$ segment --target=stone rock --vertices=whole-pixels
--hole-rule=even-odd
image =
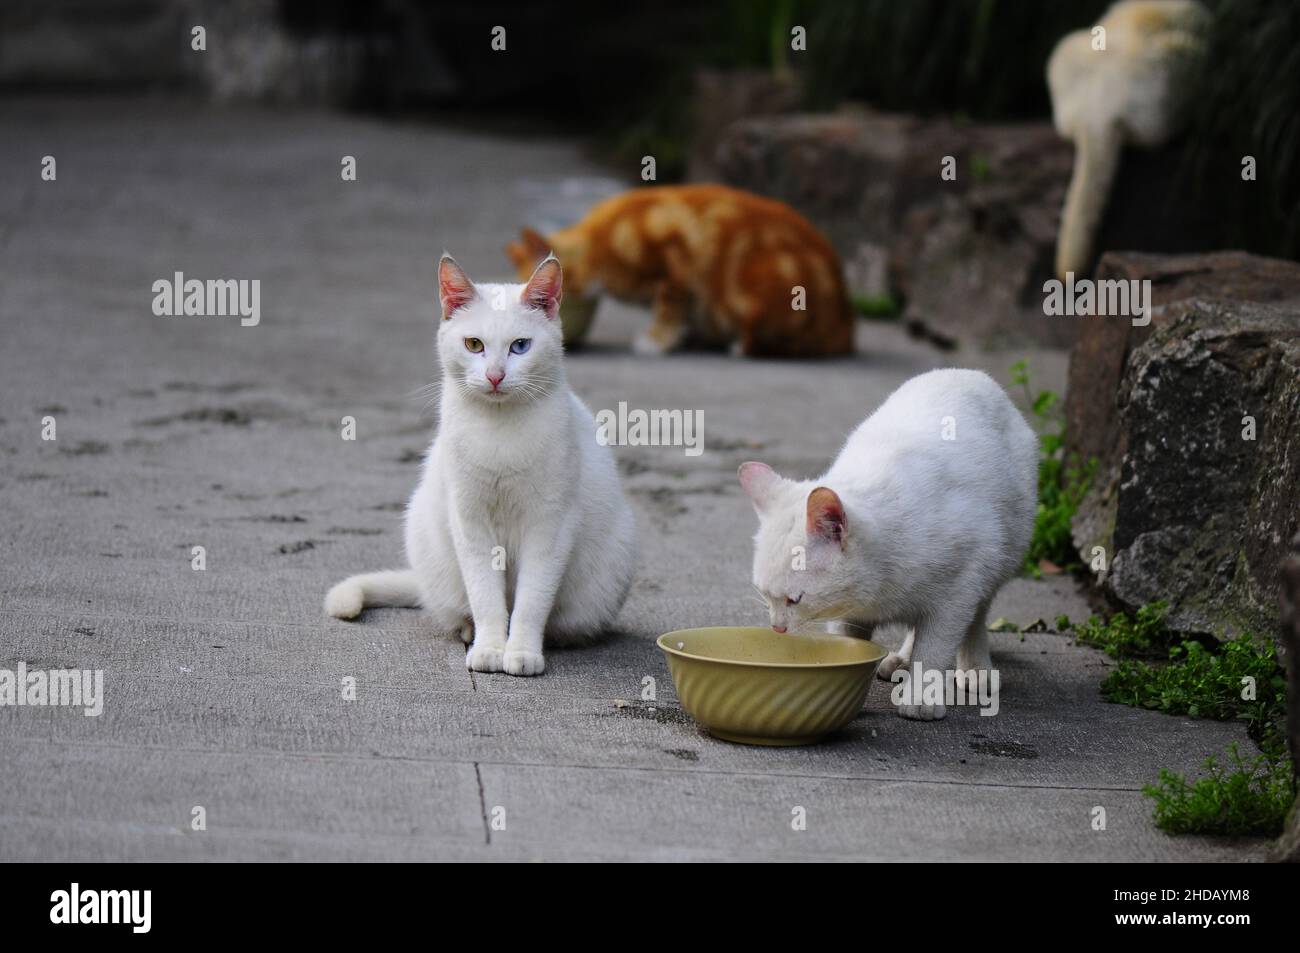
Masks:
[[[791,114],[732,123],[717,145],[716,166],[723,182],[789,202],[826,233],[846,263],[852,263],[864,247],[888,249],[891,292],[905,304],[904,317],[955,338],[985,345],[1035,343],[1069,348],[1075,338],[1072,323],[1043,313],[1043,283],[1051,279],[1060,213],[1073,162],[1073,147],[1047,123],[981,124],[847,110],[827,115]],[[1219,223],[1209,211],[1185,200],[1170,169],[1178,168],[1181,146],[1176,142],[1160,150],[1125,152],[1096,242],[1098,249],[1139,248],[1164,252],[1186,252],[1220,247]],[[853,292],[876,297],[880,290],[857,284],[857,274],[871,274],[869,269],[848,270]],[[940,176],[944,157],[955,159],[955,180]]]
[[[1162,598],[1172,604],[1168,620],[1175,628],[1224,636],[1276,631],[1280,567],[1300,513],[1300,265],[1233,252],[1188,256],[1107,254],[1099,266],[1098,277],[1152,280],[1152,324],[1141,329],[1120,318],[1084,318],[1072,357],[1066,405],[1067,452],[1099,461],[1092,487],[1074,520],[1074,542],[1087,561],[1096,545],[1104,548],[1110,561],[1102,586],[1112,603],[1129,610]],[[1244,439],[1250,417],[1255,439]]]
[[[691,143],[687,170],[688,178],[694,181],[714,181],[720,174],[715,162],[719,143],[731,125],[738,121],[795,111],[802,100],[802,85],[799,75],[791,72],[780,74],[768,70],[750,69],[701,69],[694,73],[691,105],[692,121]]]
[[[889,246],[897,225],[895,180],[900,173],[908,137],[920,124],[919,120],[890,115],[838,113],[829,115],[800,114],[735,122],[727,128],[716,149],[716,165],[722,182],[787,202],[805,215],[830,238],[843,258],[848,258],[860,241]]]
[[[1287,726],[1289,747],[1293,767],[1300,765],[1300,535],[1292,540],[1290,553],[1283,566],[1281,613],[1282,617],[1281,642],[1287,674]],[[1300,863],[1300,797],[1289,813],[1285,831],[1276,848],[1277,860]]]
[[[1268,302],[1300,297],[1300,264],[1231,251],[1203,255],[1173,256],[1139,253],[1109,253],[1103,257],[1096,271],[1097,279],[1152,280],[1153,321],[1145,327],[1134,327],[1130,321],[1114,319],[1077,319],[1078,329],[1071,356],[1065,407],[1067,451],[1083,460],[1096,459],[1099,465],[1088,496],[1074,521],[1074,541],[1085,555],[1098,540],[1109,537],[1113,525],[1120,463],[1127,448],[1127,436],[1120,426],[1117,398],[1128,357],[1170,316],[1169,305],[1199,297],[1235,301]]]

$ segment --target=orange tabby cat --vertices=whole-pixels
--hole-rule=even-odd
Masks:
[[[662,355],[686,343],[719,345],[734,341],[745,355],[804,357],[849,353],[853,347],[854,320],[839,260],[831,245],[809,222],[785,204],[739,190],[715,185],[644,187],[601,201],[580,222],[545,237],[528,228],[505,249],[525,281],[540,260],[553,250],[563,264],[566,284],[562,316],[569,334],[581,336],[589,322],[599,294],[652,303],[655,320],[636,340],[637,351]]]

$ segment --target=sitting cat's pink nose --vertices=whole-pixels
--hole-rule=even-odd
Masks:
[[[773,624],[772,628],[775,632],[783,634],[787,632],[787,626],[781,625],[780,626]]]
[[[505,371],[501,371],[497,372],[489,371],[485,373],[487,379],[491,384],[493,389],[496,390],[505,376]]]

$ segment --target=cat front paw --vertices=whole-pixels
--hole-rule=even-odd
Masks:
[[[543,673],[545,666],[544,656],[540,653],[514,650],[507,650],[503,657],[503,668],[506,673],[516,676],[528,676],[539,675]]]
[[[486,673],[499,672],[503,671],[503,659],[504,651],[501,647],[495,646],[475,644],[470,647],[466,655],[466,668],[471,671]]]
[[[946,706],[942,704],[928,704],[912,705],[898,705],[898,714],[905,719],[921,721],[935,721],[943,719],[946,714]]]
[[[642,332],[633,339],[632,350],[638,355],[655,357],[665,355],[670,349],[648,332]]]
[[[876,674],[877,678],[886,681],[891,681],[894,673],[900,666],[906,665],[908,660],[897,653],[891,652],[882,660],[877,669]]]

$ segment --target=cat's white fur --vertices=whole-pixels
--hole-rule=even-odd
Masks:
[[[1185,111],[1185,71],[1203,48],[1203,36],[1210,14],[1195,0],[1124,0],[1111,6],[1097,25],[1105,30],[1105,49],[1095,49],[1092,29],[1072,32],[1059,41],[1048,62],[1047,76],[1056,130],[1076,145],[1076,156],[1058,234],[1056,271],[1063,280],[1068,272],[1083,273],[1087,266],[1125,143],[1151,149],[1165,143],[1177,132]]]
[[[991,667],[984,617],[997,590],[1019,571],[1032,534],[1037,502],[1038,439],[1002,389],[987,374],[972,370],[935,370],[908,380],[851,434],[832,467],[817,480],[794,481],[780,477],[764,463],[743,463],[739,477],[759,516],[752,581],[768,604],[772,627],[793,632],[809,621],[842,620],[867,628],[895,624],[913,629],[904,645],[882,662],[878,675],[887,680],[899,665],[921,663],[927,669],[962,672]],[[925,721],[944,717],[944,705],[900,705],[901,715]]]
[[[332,588],[324,602],[329,615],[349,620],[369,606],[422,606],[437,628],[470,644],[465,664],[472,671],[535,675],[544,671],[543,645],[586,641],[604,632],[614,621],[628,592],[636,562],[636,530],[610,450],[597,442],[595,419],[566,383],[559,315],[562,279],[559,263],[552,257],[541,263],[528,284],[475,284],[445,255],[438,268],[444,317],[438,329],[438,352],[442,370],[440,426],[407,509],[405,539],[410,569],[353,576]],[[512,341],[531,340],[526,354],[511,353]],[[470,352],[467,338],[483,343],[481,353]]]

